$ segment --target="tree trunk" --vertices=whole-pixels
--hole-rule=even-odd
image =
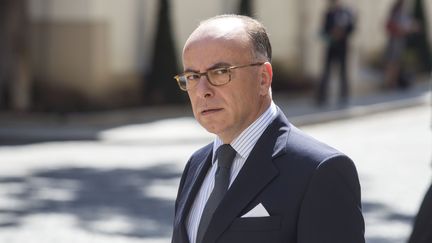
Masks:
[[[30,78],[29,55],[29,45],[28,41],[29,31],[29,20],[26,0],[3,0],[0,6],[0,82],[0,108],[16,110],[27,110],[30,106]]]
[[[159,14],[153,51],[152,63],[152,67],[147,79],[146,80],[144,100],[152,104],[167,103],[176,103],[185,100],[184,95],[179,89],[173,77],[178,73],[178,67],[176,54],[171,25],[169,1],[167,0],[159,0]]]
[[[240,0],[239,9],[239,14],[241,15],[250,16],[248,17],[253,17],[253,1],[251,0]]]

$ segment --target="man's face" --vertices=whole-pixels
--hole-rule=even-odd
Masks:
[[[263,111],[269,103],[266,99],[268,95],[270,83],[263,82],[263,71],[268,66],[263,65],[242,68],[231,70],[231,81],[225,85],[219,86],[213,86],[208,82],[206,77],[202,76],[198,84],[188,92],[194,115],[197,120],[206,130],[219,136],[225,143],[229,143],[254,121]],[[183,54],[183,59],[184,69],[188,71],[199,72],[203,72],[216,67],[226,67],[236,65],[243,65],[258,62],[252,56],[249,40],[245,36],[238,33],[233,35],[219,35],[218,30],[211,30],[193,34],[186,44]]]

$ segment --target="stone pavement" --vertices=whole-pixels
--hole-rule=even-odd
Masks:
[[[212,140],[213,136],[205,132],[193,119],[188,108],[182,106],[144,109],[92,114],[72,114],[65,116],[34,114],[30,115],[0,114],[0,202],[0,243],[101,242],[127,243],[144,242],[169,242],[173,210],[173,204],[180,175],[186,160],[193,151]],[[353,158],[357,165],[362,186],[362,195],[368,243],[403,243],[411,231],[411,223],[431,178],[431,163],[432,155],[430,90],[424,85],[403,93],[388,93],[356,98],[349,107],[343,108],[331,106],[319,110],[304,100],[291,100],[277,94],[275,100],[288,115],[291,121],[313,136],[343,151]]]

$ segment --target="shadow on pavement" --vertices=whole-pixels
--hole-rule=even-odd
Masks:
[[[0,206],[0,227],[17,227],[25,225],[25,218],[34,215],[51,215],[55,214],[73,217],[77,227],[90,233],[116,235],[141,238],[148,237],[170,237],[174,208],[174,198],[170,198],[172,192],[166,193],[160,185],[168,185],[167,188],[176,188],[180,176],[180,172],[174,170],[175,166],[169,163],[142,169],[114,169],[108,170],[89,168],[60,168],[49,170],[34,171],[30,176],[20,177],[0,177],[0,187],[5,198],[14,201],[13,206],[6,207]],[[160,189],[151,188],[156,186]]]
[[[406,214],[398,212],[385,204],[376,202],[362,201],[362,209],[365,219],[369,218],[373,218],[373,221],[376,221],[375,224],[379,224],[382,228],[390,224],[398,224],[411,225],[414,219],[413,215]],[[383,237],[374,235],[375,236],[368,236],[368,233],[366,233],[366,243],[405,243],[405,239],[401,239],[397,234],[401,232],[395,232],[396,238]],[[370,231],[371,225],[366,224],[366,232]]]
[[[379,213],[382,217],[383,218],[389,221],[397,221],[407,223],[411,223],[413,219],[413,216],[411,215],[395,212],[395,210],[392,210],[387,206],[385,204],[373,202],[362,202],[363,212],[364,214]]]
[[[132,125],[142,125],[151,124],[163,120],[167,120],[179,118],[188,118],[193,117],[192,112],[190,107],[185,105],[173,105],[171,106],[164,106],[141,108],[124,109],[120,110],[73,113],[55,114],[57,113],[26,113],[0,112],[0,146],[8,145],[6,146],[25,145],[44,142],[79,141],[97,141],[101,132],[112,129]]]

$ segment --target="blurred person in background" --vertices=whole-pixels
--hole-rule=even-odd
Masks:
[[[406,2],[403,0],[396,0],[390,10],[386,23],[386,30],[388,39],[385,56],[384,87],[392,89],[398,87],[402,87],[407,80],[404,80],[405,77],[403,67],[403,60],[406,42],[407,37],[411,34],[419,31],[419,26],[407,12],[406,7]]]
[[[351,159],[342,153],[310,137],[292,125],[272,99],[271,87],[273,74],[271,62],[271,46],[266,30],[261,23],[249,17],[236,15],[222,15],[204,21],[195,29],[186,42],[183,51],[183,62],[184,72],[175,76],[180,89],[188,93],[195,118],[207,131],[216,135],[214,141],[195,152],[188,161],[182,175],[175,204],[175,213],[172,243],[236,243],[240,242],[255,243],[334,243],[339,242],[364,243],[364,222],[361,209],[360,184],[355,166]]]
[[[321,106],[325,104],[327,100],[328,84],[331,74],[331,70],[334,64],[339,64],[339,77],[340,81],[339,94],[339,104],[344,105],[348,102],[349,94],[349,82],[348,65],[349,39],[355,27],[355,18],[352,12],[348,7],[343,5],[340,0],[329,0],[327,9],[324,16],[321,33],[326,45],[323,70],[322,75],[318,89],[317,100],[317,104]]]

